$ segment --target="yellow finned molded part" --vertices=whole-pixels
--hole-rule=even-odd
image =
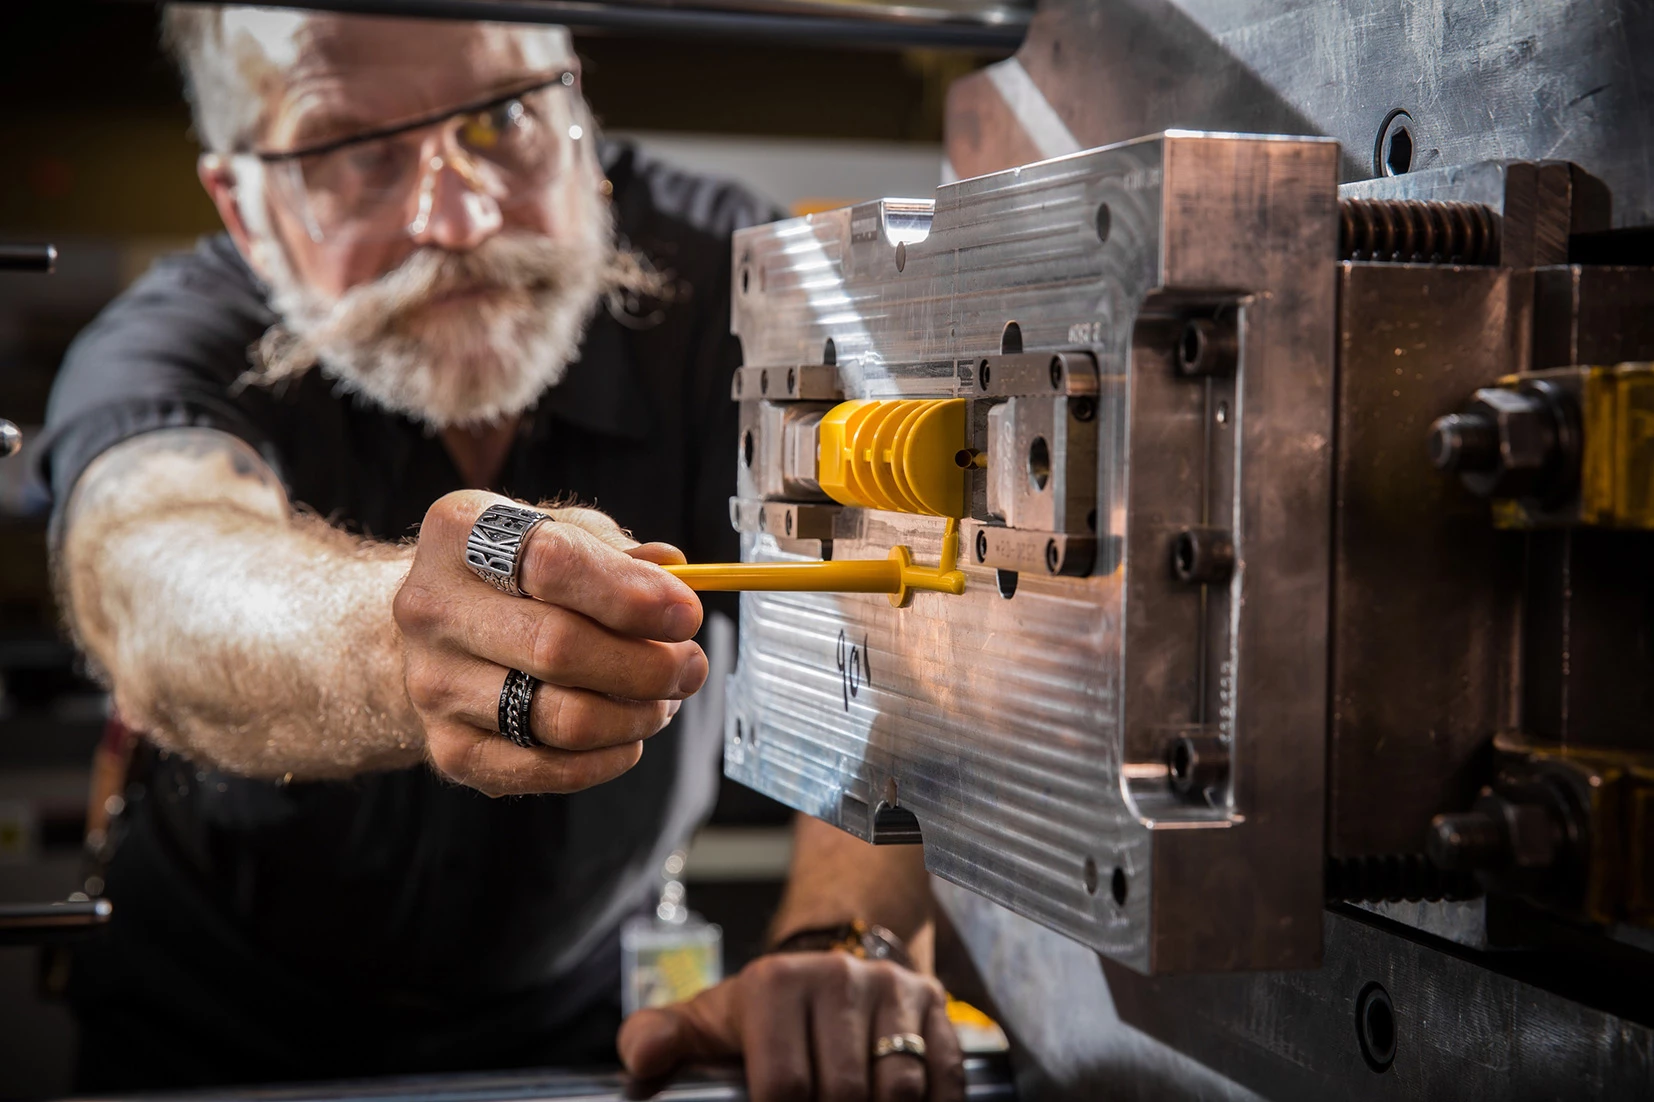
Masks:
[[[822,417],[819,429],[818,481],[823,491],[841,504],[947,518],[939,566],[916,566],[908,547],[897,545],[884,560],[669,565],[664,568],[697,591],[785,591],[885,593],[898,608],[906,604],[913,590],[961,594],[966,586],[964,573],[957,568],[959,520],[967,514],[965,471],[957,457],[968,451],[964,399],[855,400],[839,404]]]
[[[954,457],[967,446],[964,399],[923,399],[891,400],[869,399],[840,403],[821,420],[818,479],[823,491],[841,504],[958,519],[967,514],[965,473]]]

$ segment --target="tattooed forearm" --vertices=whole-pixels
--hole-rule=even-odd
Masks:
[[[411,561],[411,550],[357,539],[291,509],[281,484],[254,449],[229,434],[203,429],[177,429],[138,436],[102,454],[81,477],[69,504],[54,570],[71,628],[110,686],[122,719],[166,746],[233,771],[263,777],[331,778],[419,762],[423,756],[423,732],[403,690],[400,639],[391,616],[391,600]]]

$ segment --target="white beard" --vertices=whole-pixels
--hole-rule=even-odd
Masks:
[[[260,366],[251,373],[252,381],[271,383],[301,375],[312,366],[377,404],[437,428],[493,422],[525,411],[549,388],[560,381],[577,355],[586,325],[604,294],[627,282],[637,266],[616,255],[609,205],[594,202],[578,221],[579,230],[554,240],[538,234],[509,230],[462,254],[424,246],[387,274],[335,297],[321,295],[300,284],[285,261],[260,254],[273,306],[283,320],[259,342]],[[488,293],[450,305],[431,305],[445,293],[481,286]]]

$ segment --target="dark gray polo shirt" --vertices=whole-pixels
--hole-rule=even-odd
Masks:
[[[82,1084],[171,1085],[612,1057],[616,926],[658,888],[661,863],[711,809],[720,750],[711,724],[691,733],[681,721],[648,742],[641,763],[618,780],[575,795],[494,800],[442,780],[423,767],[330,783],[273,784],[229,775],[177,756],[144,755],[107,885],[116,910],[111,935],[80,954],[73,984],[91,1048],[156,1072]],[[570,374],[527,415],[496,490],[528,501],[568,495],[607,511],[640,539],[675,543],[694,561],[723,561],[738,554],[726,507],[734,482],[736,411],[728,386],[740,349],[729,332],[730,232],[774,213],[737,188],[678,173],[618,145],[604,152],[622,236],[677,278],[678,300],[597,313]],[[272,321],[263,292],[225,235],[157,264],[76,339],[57,378],[38,455],[59,507],[94,456],[134,434],[175,426],[206,426],[234,434],[257,448],[283,480],[291,498],[349,530],[391,541],[413,536],[429,503],[464,483],[438,439],[413,422],[346,394],[317,371],[284,388],[236,387],[250,346]]]

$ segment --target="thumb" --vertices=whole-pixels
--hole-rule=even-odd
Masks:
[[[732,1012],[731,981],[726,981],[685,1002],[660,1008],[639,1010],[624,1022],[617,1038],[617,1049],[628,1074],[640,1079],[652,1079],[669,1074],[685,1062],[718,1060],[739,1055],[741,1051],[739,1031]]]

